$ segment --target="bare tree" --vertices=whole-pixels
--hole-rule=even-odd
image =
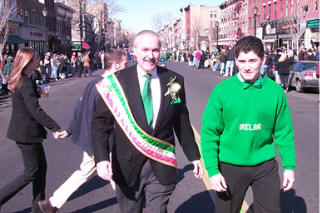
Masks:
[[[108,13],[109,17],[113,17],[118,14],[122,12],[125,12],[125,8],[121,5],[117,3],[113,0],[100,0],[103,1],[107,3]]]
[[[125,11],[124,7],[118,4],[113,0],[96,0],[92,1],[88,0],[65,0],[66,4],[76,10],[74,14],[73,13],[73,18],[71,24],[72,30],[81,33],[85,33],[90,36],[90,44],[94,45],[97,38],[102,35],[101,29],[105,30],[106,26],[104,26],[109,19],[118,13]],[[105,2],[107,6],[107,15],[101,11],[101,7],[92,5],[100,5],[104,4]],[[58,1],[64,1],[62,0],[55,0]]]
[[[0,2],[0,36],[3,32],[3,37],[0,37],[0,59],[2,59],[2,53],[8,38],[9,34],[9,28],[8,23],[10,18],[15,14],[16,10],[16,4],[9,0],[2,0],[2,2]]]
[[[159,32],[165,25],[169,24],[169,22],[173,20],[173,16],[172,13],[168,12],[167,13],[154,15],[152,18],[152,25],[154,26],[152,26],[155,31]]]

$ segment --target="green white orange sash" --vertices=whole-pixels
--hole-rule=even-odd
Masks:
[[[110,74],[102,80],[96,84],[97,89],[106,104],[116,120],[130,141],[135,147],[138,150],[144,155],[154,160],[169,166],[177,167],[176,159],[175,154],[175,149],[173,145],[149,135],[140,128],[135,121],[130,109],[124,93],[120,84],[114,74]]]

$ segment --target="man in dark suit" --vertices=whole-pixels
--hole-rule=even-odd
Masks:
[[[142,210],[144,199],[146,203],[146,212],[166,212],[169,199],[177,183],[177,172],[174,151],[174,131],[188,160],[193,161],[194,169],[193,174],[198,178],[202,176],[203,170],[200,160],[200,155],[194,137],[189,118],[189,114],[186,103],[183,77],[175,72],[157,66],[160,56],[161,45],[158,35],[152,31],[143,31],[138,33],[134,41],[134,51],[138,64],[118,72],[110,78],[117,86],[110,89],[110,86],[105,87],[108,93],[105,97],[102,89],[96,84],[100,95],[96,97],[91,128],[92,128],[92,142],[98,175],[105,180],[113,179],[116,183],[116,193],[121,212],[140,213]],[[124,94],[120,97],[125,101],[118,105],[111,94],[114,90]],[[115,142],[111,151],[108,145],[108,137],[114,131]],[[129,122],[125,121],[126,116],[130,117]],[[136,132],[130,130],[133,125]],[[112,151],[112,160],[108,157]],[[119,119],[123,114],[127,115]],[[121,108],[125,109],[122,114]]]

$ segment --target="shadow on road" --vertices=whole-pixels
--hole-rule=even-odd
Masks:
[[[287,192],[285,192],[281,191],[280,197],[281,213],[307,213],[307,210],[305,201],[302,197],[296,196],[296,191],[293,189],[292,189]],[[251,210],[246,213],[253,212],[253,204],[251,204],[250,209]]]
[[[214,211],[214,203],[212,199],[211,198],[210,193],[215,193],[212,191],[204,191],[202,192],[194,195],[189,199],[187,200],[183,203],[176,209],[175,213],[196,213],[194,212],[201,213],[213,213]]]
[[[184,177],[184,173],[186,173],[188,171],[193,170],[193,164],[188,164],[182,169],[178,169],[178,182],[179,182],[184,179],[185,175]]]
[[[109,182],[103,180],[97,176],[96,176],[92,178],[92,179],[85,183],[81,186],[80,186],[78,190],[74,192],[68,200],[69,201],[79,197],[83,195],[99,188],[103,187],[109,183]]]
[[[26,209],[14,212],[15,213],[30,213],[31,211],[31,206],[30,208],[26,208]]]
[[[104,201],[99,202],[95,204],[89,206],[72,212],[73,213],[83,213],[94,212],[108,207],[113,205],[117,204],[117,200],[115,196],[114,198],[111,198]]]
[[[306,213],[307,211],[305,200],[302,197],[296,196],[296,191],[293,189],[286,192],[281,191],[281,213]]]

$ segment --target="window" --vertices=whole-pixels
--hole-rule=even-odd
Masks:
[[[213,18],[213,11],[210,11],[210,18]]]
[[[274,19],[278,18],[277,17],[277,7],[276,3],[278,2],[274,1]]]
[[[249,28],[251,28],[251,18],[249,18]]]
[[[266,19],[266,5],[264,3],[263,7],[264,19],[265,21]]]
[[[257,18],[257,23],[259,27],[260,24],[260,15],[258,15]]]
[[[283,0],[280,0],[280,17],[282,17],[283,13]]]
[[[29,21],[29,11],[25,10],[24,13],[24,22],[27,24],[31,23]]]
[[[317,11],[318,9],[318,4],[317,0],[315,2],[315,3],[314,7],[315,5],[314,10]]]
[[[288,0],[286,0],[286,7],[285,16],[288,16]]]

